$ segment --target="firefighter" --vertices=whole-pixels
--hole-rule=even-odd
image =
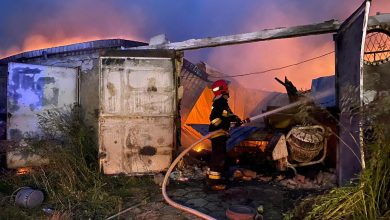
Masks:
[[[210,118],[209,132],[215,131],[221,129],[227,132],[232,125],[236,126],[240,126],[242,122],[238,116],[234,115],[230,108],[228,104],[229,93],[228,88],[228,83],[224,80],[218,80],[213,83],[211,87],[215,97],[214,96],[213,103]],[[207,178],[208,186],[213,190],[222,190],[226,188],[226,182],[228,178],[228,168],[225,163],[226,151],[226,144],[229,137],[225,134],[221,134],[211,138],[212,150],[211,159],[209,165],[210,169],[207,174]]]

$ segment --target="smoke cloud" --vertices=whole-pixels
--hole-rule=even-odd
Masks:
[[[356,9],[362,4],[363,0],[331,0],[323,1],[301,0],[249,0],[245,1],[225,0],[172,1],[156,0],[136,0],[132,1],[120,0],[103,1],[89,0],[54,0],[50,1],[42,0],[1,0],[0,5],[0,58],[8,56],[25,51],[98,39],[117,38],[141,41],[148,41],[149,38],[158,34],[165,33],[170,41],[179,41],[194,38],[200,38],[250,32],[270,28],[314,23],[332,19],[344,20]],[[323,54],[334,49],[332,35],[321,35],[308,37],[252,43],[243,45],[212,48],[185,52],[186,57],[194,62],[204,61],[227,74],[238,74],[255,72],[291,64]],[[284,70],[260,74],[255,76],[238,78],[239,82],[246,87],[268,90],[285,91],[273,78],[276,76],[282,78],[286,76],[296,84],[298,88],[306,89],[310,87],[311,79],[315,77],[334,74],[334,56],[330,55],[320,59]],[[374,15],[377,11],[390,12],[390,0],[374,0],[370,13]]]

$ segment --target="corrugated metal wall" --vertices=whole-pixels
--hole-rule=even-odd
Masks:
[[[192,109],[205,88],[206,88],[209,82],[207,73],[206,73],[198,67],[190,62],[186,60],[184,60],[180,78],[181,84],[184,90],[185,91],[181,100],[181,105],[180,114],[183,122],[185,121],[188,115]]]

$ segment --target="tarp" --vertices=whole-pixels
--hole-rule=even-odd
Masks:
[[[229,132],[229,136],[230,136],[227,142],[226,150],[228,151],[232,150],[235,146],[249,137],[255,132],[262,128],[260,128],[255,126],[241,126],[243,127],[238,127],[230,130]],[[203,136],[208,134],[208,129],[209,125],[207,124],[189,124],[189,126],[190,126]]]
[[[314,98],[319,105],[324,108],[331,107],[336,107],[336,100],[335,81],[335,77],[334,75],[332,76],[320,77],[312,80],[312,84],[311,89],[310,96]]]

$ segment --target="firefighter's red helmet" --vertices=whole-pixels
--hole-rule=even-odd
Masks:
[[[228,85],[227,81],[223,80],[219,80],[215,81],[212,85],[211,88],[215,96],[217,96],[223,94],[228,94]]]

